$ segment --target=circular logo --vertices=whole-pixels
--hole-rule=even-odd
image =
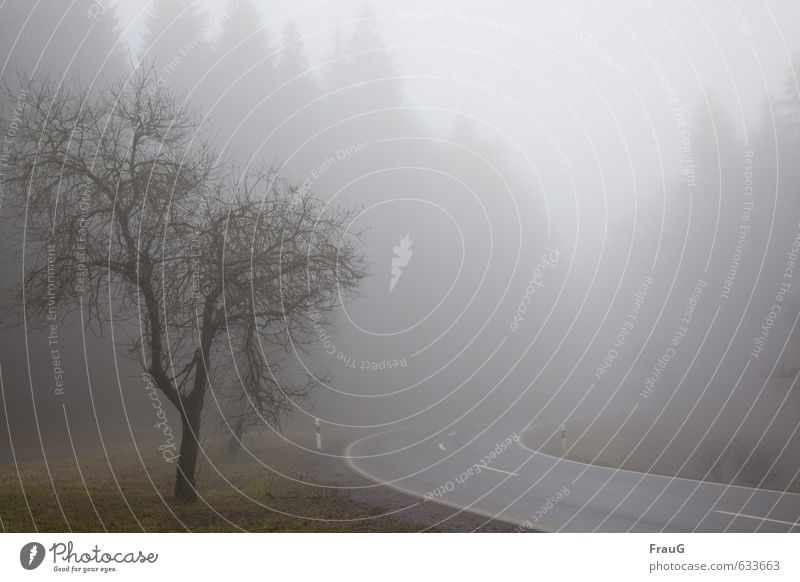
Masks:
[[[33,570],[40,566],[45,557],[45,549],[43,545],[37,542],[30,542],[23,546],[20,552],[20,562],[23,568],[27,570]]]

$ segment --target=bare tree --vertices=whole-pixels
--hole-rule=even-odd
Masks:
[[[358,247],[359,239],[347,231],[353,211],[327,204],[269,171],[241,173],[215,159],[205,139],[200,115],[158,83],[152,69],[100,89],[84,90],[80,86],[25,80],[27,102],[17,123],[15,150],[9,154],[7,184],[26,229],[25,252],[24,310],[30,324],[46,325],[55,313],[60,320],[80,308],[86,326],[97,333],[112,322],[134,329],[129,347],[154,384],[179,411],[182,431],[174,493],[177,500],[194,501],[202,416],[209,392],[240,403],[234,408],[244,426],[279,422],[292,408],[293,399],[307,397],[314,382],[309,380],[288,385],[280,379],[280,362],[270,362],[270,355],[312,341],[314,326],[327,319],[340,300],[352,297],[366,272]]]

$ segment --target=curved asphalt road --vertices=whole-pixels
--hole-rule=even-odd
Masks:
[[[631,531],[777,532],[800,531],[800,495],[617,470],[570,461],[532,451],[515,442],[484,464],[481,460],[523,425],[477,426],[448,431],[432,436],[437,431],[430,427],[415,427],[368,436],[351,444],[344,455],[350,468],[367,478],[421,498],[421,502],[441,503],[493,518],[546,531],[612,532]]]

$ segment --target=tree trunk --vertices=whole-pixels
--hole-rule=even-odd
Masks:
[[[199,442],[202,406],[198,408],[186,410],[186,414],[182,419],[182,437],[176,475],[174,494],[176,500],[184,502],[193,502],[197,500],[196,483],[196,473],[199,450]]]
[[[240,416],[232,426],[232,432],[229,438],[226,451],[228,456],[236,456],[242,449],[242,445],[241,441],[244,431],[244,417]]]

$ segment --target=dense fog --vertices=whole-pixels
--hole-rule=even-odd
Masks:
[[[286,181],[354,214],[349,230],[370,269],[358,292],[314,328],[314,340],[267,356],[280,363],[284,379],[315,378],[312,398],[295,401],[281,426],[255,426],[263,439],[283,437],[309,450],[315,417],[327,433],[357,437],[414,424],[436,434],[460,423],[513,423],[515,429],[567,425],[586,435],[574,457],[617,466],[800,491],[799,438],[800,306],[800,89],[798,85],[800,6],[790,0],[760,4],[728,2],[506,2],[488,7],[482,2],[218,2],[78,0],[61,3],[8,0],[0,5],[4,121],[25,110],[18,74],[95,90],[147,68],[203,118],[214,155],[242,171],[270,166]],[[61,385],[57,386],[46,321],[21,321],[20,299],[13,289],[25,270],[25,220],[11,216],[4,201],[3,299],[6,309],[2,339],[2,461],[25,460],[153,438],[151,401],[127,342],[140,329],[133,320],[88,331],[75,314],[59,329]],[[228,439],[227,409],[214,396],[207,398],[207,440]],[[10,124],[0,128],[13,147]],[[178,415],[165,400],[166,417]]]

